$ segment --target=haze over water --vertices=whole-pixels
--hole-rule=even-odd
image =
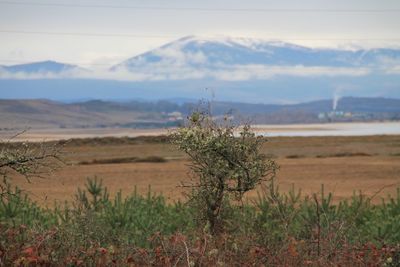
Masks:
[[[305,136],[303,137],[312,136],[359,136],[382,135],[396,135],[400,134],[400,122],[372,122],[370,123],[341,123],[319,124],[307,124],[285,125],[260,125],[254,126],[255,131],[260,135],[272,137],[277,136]]]

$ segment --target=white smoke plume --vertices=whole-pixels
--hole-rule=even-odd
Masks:
[[[338,103],[340,99],[340,96],[338,91],[337,90],[334,94],[333,98],[333,102],[332,107],[333,111],[336,111]]]

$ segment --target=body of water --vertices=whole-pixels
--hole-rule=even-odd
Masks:
[[[274,136],[345,136],[357,136],[380,135],[400,135],[400,122],[373,122],[369,123],[338,123],[316,124],[280,125],[255,125],[253,129],[260,135],[273,137]]]

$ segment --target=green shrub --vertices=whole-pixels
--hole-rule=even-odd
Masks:
[[[136,157],[128,157],[120,158],[100,159],[95,159],[91,161],[83,161],[78,164],[84,165],[101,164],[110,164],[131,163],[136,163],[134,162],[141,163],[145,162],[154,163],[161,163],[166,162],[168,161],[164,158],[159,156],[150,156],[146,157],[142,157],[144,158]]]
[[[286,194],[280,192],[274,182],[263,190],[254,204],[234,205],[227,203],[224,210],[225,226],[225,233],[214,237],[208,234],[207,230],[194,224],[196,210],[190,206],[179,202],[168,205],[162,196],[152,194],[149,188],[148,195],[142,196],[135,192],[124,198],[120,192],[112,199],[98,178],[89,178],[84,188],[77,192],[76,202],[58,206],[52,210],[40,208],[17,188],[9,187],[11,197],[9,202],[2,202],[0,206],[0,259],[6,266],[39,263],[50,265],[125,265],[129,262],[141,265],[149,265],[153,264],[168,265],[168,261],[195,264],[246,264],[274,266],[337,265],[347,266],[352,265],[359,266],[361,261],[365,266],[396,266],[394,262],[398,261],[400,253],[399,219],[400,213],[400,190],[395,197],[390,197],[379,205],[372,205],[369,199],[360,194],[356,194],[349,200],[332,203],[332,194],[324,192],[323,187],[318,195],[301,197],[301,192],[293,189]]]
[[[229,208],[231,200],[241,201],[244,194],[253,189],[263,181],[269,180],[275,175],[276,167],[275,162],[267,158],[260,150],[265,138],[257,137],[251,131],[249,125],[245,125],[240,129],[231,124],[226,118],[221,125],[214,121],[210,114],[193,113],[186,126],[179,129],[170,136],[178,148],[187,153],[191,161],[190,167],[196,179],[192,184],[188,185],[191,189],[189,198],[201,221],[208,225],[210,230],[214,235],[223,232],[224,216]],[[237,130],[238,136],[234,135]]]
[[[259,140],[245,128],[240,137],[235,137],[232,126],[221,127],[209,121],[198,122],[202,117],[191,117],[193,125],[178,132],[178,142],[193,159],[193,169],[201,181],[196,185],[188,203],[167,203],[163,196],[153,194],[150,189],[145,196],[139,195],[136,190],[125,198],[120,191],[112,198],[98,177],[88,178],[83,189],[78,188],[74,202],[56,205],[54,209],[41,208],[17,187],[12,186],[6,175],[12,170],[28,177],[42,173],[47,167],[47,156],[52,159],[52,154],[42,154],[26,148],[18,151],[3,150],[0,156],[0,172],[2,179],[0,200],[0,266],[11,266],[147,266],[215,266],[219,265],[284,266],[398,266],[400,259],[400,187],[395,196],[390,196],[377,205],[371,204],[371,200],[360,193],[337,203],[332,203],[333,195],[325,192],[323,185],[318,195],[302,196],[300,190],[293,189],[286,193],[281,193],[273,180],[265,186],[254,203],[240,203],[242,195],[261,181],[261,174],[275,173],[275,165],[264,158],[258,151]],[[208,224],[196,224],[199,214],[209,220]],[[223,186],[223,191],[218,191],[218,186]],[[204,128],[202,123],[212,127]],[[214,225],[209,222],[215,218]],[[217,228],[223,226],[224,232]],[[218,212],[210,215],[210,211]]]

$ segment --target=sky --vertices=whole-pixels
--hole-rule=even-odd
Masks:
[[[90,67],[108,67],[129,58],[187,35],[194,35],[204,37],[226,36],[281,40],[313,47],[353,47],[357,46],[368,47],[400,47],[400,1],[396,0],[301,0],[282,0],[278,1],[258,0],[191,0],[156,0],[112,0],[83,1],[71,0],[0,0],[0,65],[7,65],[46,60],[53,60]]]

